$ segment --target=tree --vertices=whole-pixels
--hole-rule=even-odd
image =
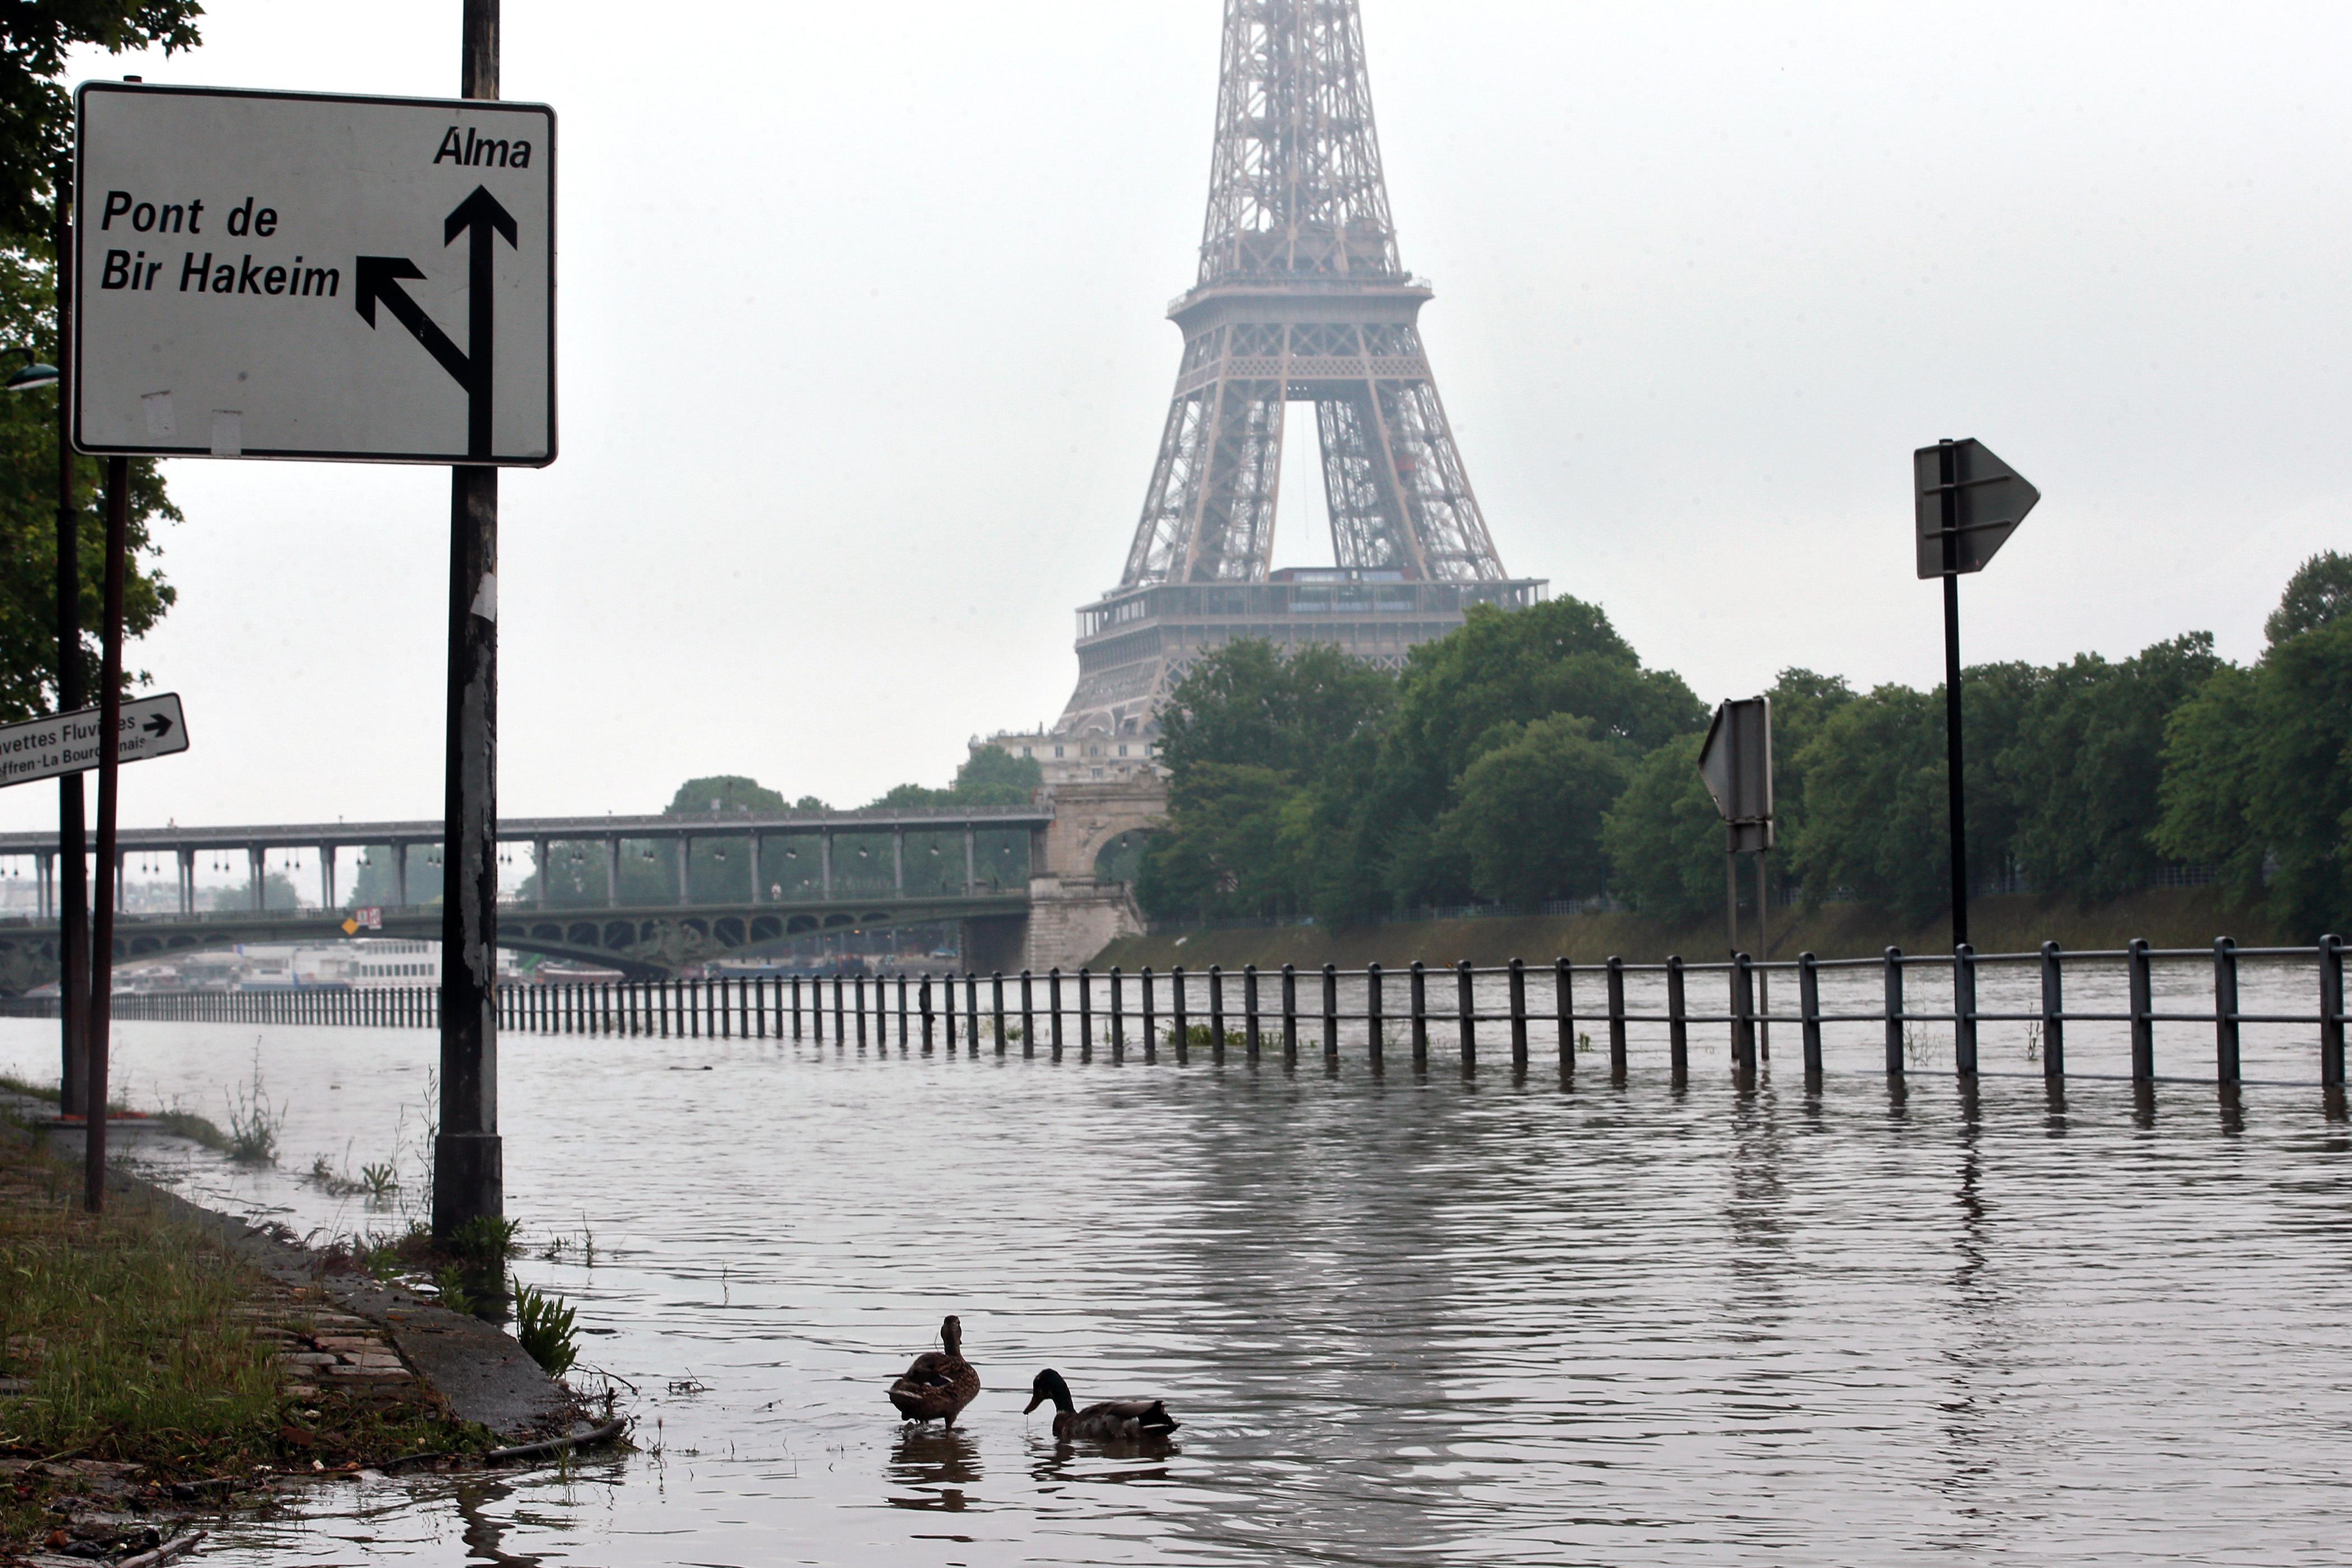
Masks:
[[[2164,857],[2152,835],[2162,816],[2159,790],[2167,724],[2174,712],[2221,668],[2210,634],[2195,633],[2151,646],[2136,658],[2115,664],[2091,654],[2052,670],[2032,696],[2015,738],[1998,759],[1998,769],[2019,807],[2015,856],[2037,889],[2095,900],[2111,899],[2149,885]]]
[[[1343,902],[1360,870],[1349,861],[1348,815],[1357,780],[1371,770],[1394,700],[1395,678],[1324,645],[1308,645],[1286,656],[1264,641],[1244,638],[1211,651],[1179,683],[1162,717],[1161,759],[1171,773],[1169,827],[1146,849],[1136,882],[1139,900],[1157,914],[1290,912]],[[1244,864],[1244,856],[1261,847],[1269,858],[1261,868]]]
[[[1664,919],[1694,920],[1720,907],[1724,892],[1726,837],[1721,819],[1696,771],[1703,736],[1694,733],[1677,737],[1642,758],[1603,834],[1616,889],[1643,911]],[[1801,839],[1807,819],[1807,775],[1800,760],[1830,716],[1855,699],[1843,678],[1825,677],[1798,667],[1783,670],[1767,694],[1771,702],[1777,850],[1767,862],[1786,879],[1790,847]]]
[[[1161,718],[1160,760],[1173,773],[1201,763],[1265,767],[1298,779],[1318,776],[1350,741],[1375,732],[1394,705],[1396,679],[1328,645],[1309,644],[1286,656],[1263,639],[1243,639],[1223,645],[1200,660],[1175,689]]]
[[[59,77],[74,47],[95,47],[114,54],[159,47],[167,56],[196,47],[201,40],[194,21],[204,11],[197,0],[16,0],[0,17],[0,247],[20,248],[47,244],[54,223],[47,205],[53,195],[52,178],[66,162],[70,145],[71,105]]]
[[[1460,780],[1457,803],[1443,817],[1440,829],[1455,839],[1469,862],[1474,889],[1484,898],[1521,904],[1599,894],[1605,889],[1608,864],[1601,847],[1603,816],[1626,786],[1630,767],[1621,749],[1594,737],[1594,721],[1579,714],[1555,713],[1524,725],[1508,726],[1510,732],[1468,764]]]
[[[0,15],[0,352],[56,362],[53,176],[64,165],[70,141],[71,105],[58,77],[73,47],[94,46],[113,52],[155,47],[171,54],[197,45],[195,0],[18,0]],[[56,710],[60,689],[55,592],[58,490],[56,394],[44,392],[0,395],[0,722]],[[173,600],[173,591],[142,558],[156,555],[151,526],[158,516],[178,521],[153,463],[132,463],[130,542],[132,565],[125,594],[125,635],[134,639],[152,628]],[[88,629],[80,657],[81,690],[97,701],[105,528],[96,500],[99,465],[83,458],[73,463],[81,626]],[[127,686],[146,679],[126,674]]]
[[[1044,784],[1042,765],[1033,757],[1015,757],[1000,746],[985,745],[974,750],[958,771],[949,793],[956,804],[973,805],[1020,806],[1028,805]]]
[[[2242,903],[2261,899],[2271,917],[2284,926],[2314,935],[2352,924],[2352,616],[2338,616],[2289,635],[2273,646],[2252,670],[2220,669],[2174,715],[2167,730],[2160,795],[2164,814],[2152,837],[2164,853],[2226,867],[2233,893]]]
[[[870,808],[908,808],[963,805],[1021,805],[1028,804],[1044,783],[1042,765],[1034,758],[1015,758],[1001,747],[989,744],[973,751],[957,773],[950,785],[943,789],[912,784],[896,785],[871,803]]]
[[[59,688],[56,596],[58,524],[57,398],[54,390],[0,395],[0,722],[58,710]],[[153,462],[130,464],[129,531],[131,569],[125,584],[125,636],[133,640],[151,630],[175,600],[175,592],[152,563],[162,553],[153,538],[158,519],[180,520]],[[73,464],[80,626],[84,628],[79,674],[86,701],[99,700],[105,532],[98,460],[78,458]],[[49,268],[45,247],[36,258],[0,252],[0,349],[20,345],[24,352],[54,361],[57,348]],[[146,681],[145,674],[126,668],[126,689]]]
[[[1893,906],[1904,920],[1925,920],[1945,905],[1947,884],[1945,727],[1941,700],[1906,687],[1882,686],[1832,712],[1796,760],[1805,777],[1807,826],[1787,850],[1790,868],[1801,880],[1806,898],[1816,902],[1841,890]]]
[[[2274,647],[2352,612],[2352,556],[2328,550],[2308,558],[2290,579],[2278,607],[2265,621],[2266,640]]]
[[[1652,751],[1633,768],[1628,786],[1607,814],[1602,837],[1615,889],[1644,915],[1677,921],[1695,919],[1721,905],[1725,879],[1726,834],[1722,820],[1696,766],[1704,736],[1690,734],[1673,738]]]
[[[1599,607],[1569,596],[1515,612],[1474,605],[1463,626],[1444,638],[1411,648],[1385,760],[1423,814],[1433,816],[1444,805],[1444,795],[1499,726],[1569,712],[1590,720],[1594,737],[1620,742],[1635,758],[1675,735],[1703,727],[1706,712],[1676,674],[1646,669]]]
[[[1135,888],[1139,902],[1155,913],[1180,918],[1271,918],[1293,912],[1298,908],[1302,879],[1295,873],[1302,794],[1283,772],[1259,765],[1204,762],[1192,764],[1171,779],[1171,830],[1155,837],[1143,854]]]

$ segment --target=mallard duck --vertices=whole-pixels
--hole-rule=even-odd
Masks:
[[[1133,1440],[1164,1436],[1180,1426],[1160,1400],[1105,1401],[1077,1410],[1067,1384],[1060,1373],[1049,1368],[1037,1373],[1024,1415],[1049,1400],[1056,1406],[1052,1430],[1056,1439]]]
[[[940,1418],[951,1429],[957,1415],[976,1397],[981,1388],[979,1374],[961,1352],[961,1324],[957,1315],[946,1316],[940,1331],[944,1351],[920,1353],[888,1390],[888,1399],[904,1417],[919,1423]]]

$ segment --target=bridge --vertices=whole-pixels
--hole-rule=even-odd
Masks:
[[[1157,779],[1055,786],[1027,805],[503,819],[499,827],[501,858],[531,869],[528,896],[501,900],[500,946],[616,967],[635,977],[654,977],[715,958],[753,954],[810,934],[954,921],[970,967],[1074,967],[1114,938],[1140,927],[1118,858],[1165,810]],[[381,923],[366,935],[438,940],[442,825],[436,820],[125,828],[118,835],[117,889],[129,865],[169,861],[177,871],[177,911],[116,914],[115,956],[133,961],[235,944],[338,942],[352,905],[370,905]],[[0,990],[20,990],[57,973],[56,835],[0,832],[0,858],[32,860],[37,892],[32,918],[0,919]],[[271,854],[293,851],[315,858],[317,907],[268,909]],[[244,862],[246,908],[197,910],[197,868],[208,858],[216,869]],[[348,892],[338,879],[343,865],[354,868]]]

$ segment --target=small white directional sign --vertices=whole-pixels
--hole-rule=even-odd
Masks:
[[[89,453],[543,466],[556,456],[554,376],[554,113],[542,104],[317,95],[92,82],[79,87],[72,383],[74,443]]]
[[[101,759],[102,716],[100,709],[89,708],[0,727],[0,787],[55,778],[96,769]],[[136,762],[184,752],[189,744],[179,696],[169,693],[121,703],[117,748],[118,763]]]

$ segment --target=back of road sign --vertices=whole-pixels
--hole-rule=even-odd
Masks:
[[[138,456],[205,456],[540,466],[554,459],[554,114],[545,106],[494,101],[385,99],[90,82],[78,88],[73,376],[75,445],[86,452]]]
[[[1953,571],[1961,574],[1981,570],[2040,499],[2039,490],[1974,438],[1916,449],[1914,460],[1918,578],[1930,579],[1946,575],[1947,495],[1954,497],[1949,536],[1955,543]],[[1942,471],[1945,452],[1951,453],[1953,472],[1948,481]]]
[[[1773,808],[1769,700],[1760,697],[1720,703],[1702,747],[1697,765],[1705,785],[1730,829],[1733,850],[1759,850],[1771,848]]]

